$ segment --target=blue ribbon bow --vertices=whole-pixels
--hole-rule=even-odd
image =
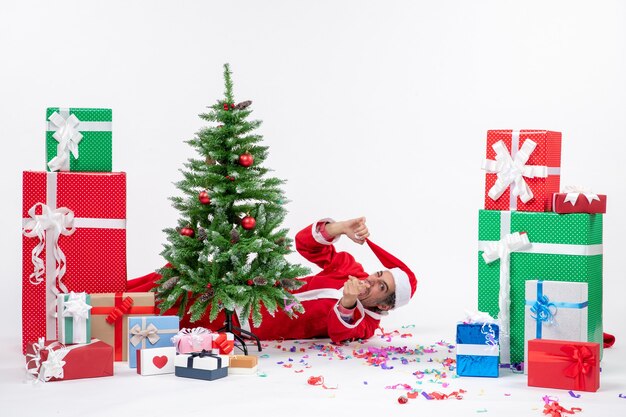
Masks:
[[[531,317],[536,320],[536,339],[542,339],[542,326],[544,322],[549,325],[556,325],[555,317],[559,308],[571,308],[580,309],[588,306],[588,301],[578,303],[562,302],[551,302],[546,294],[544,296],[543,289],[543,281],[539,280],[537,283],[537,296],[535,301],[530,300],[526,300],[526,305],[530,305]]]

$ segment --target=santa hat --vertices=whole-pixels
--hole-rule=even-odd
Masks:
[[[417,281],[415,274],[401,261],[374,243],[367,239],[367,243],[377,257],[386,268],[388,268],[394,278],[396,299],[395,304],[395,308],[406,305],[410,300],[416,291]]]

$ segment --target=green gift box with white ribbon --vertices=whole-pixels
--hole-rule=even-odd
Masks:
[[[67,294],[58,294],[57,299],[57,336],[60,343],[66,344],[91,343],[91,299],[89,294],[83,293],[75,293],[73,291]]]
[[[48,108],[46,114],[46,158],[48,171],[101,172],[112,172],[112,110],[101,108]]]
[[[478,309],[501,319],[500,335],[501,364],[524,362],[525,300],[525,281],[548,279],[552,281],[584,282],[588,284],[588,309],[587,332],[588,341],[602,344],[603,339],[602,326],[602,214],[559,214],[547,212],[528,212],[479,210],[478,297]]]

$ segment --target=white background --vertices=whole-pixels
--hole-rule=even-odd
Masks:
[[[342,219],[366,215],[372,239],[410,264],[420,280],[415,300],[383,323],[387,328],[415,322],[418,334],[453,335],[455,322],[477,305],[477,212],[483,206],[485,137],[487,129],[549,129],[563,132],[561,185],[583,185],[608,195],[608,212],[604,220],[604,329],[617,335],[619,344],[626,335],[623,294],[624,284],[623,260],[626,204],[624,146],[626,127],[626,3],[619,1],[311,1],[56,1],[5,1],[0,8],[0,130],[3,145],[1,242],[4,284],[1,308],[3,344],[18,358],[20,334],[21,260],[21,171],[45,169],[45,107],[112,107],[114,120],[114,170],[128,173],[127,216],[128,278],[144,275],[161,266],[162,228],[176,225],[177,215],[167,198],[178,192],[172,183],[182,178],[178,171],[194,151],[183,142],[204,125],[196,115],[223,96],[222,64],[229,61],[233,72],[236,101],[253,100],[253,116],[264,122],[259,131],[271,152],[265,164],[285,180],[289,214],[285,222],[292,234],[319,217]],[[345,241],[338,246],[351,250],[370,272],[381,268],[367,249]]]

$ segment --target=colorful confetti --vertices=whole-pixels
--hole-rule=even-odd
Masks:
[[[575,393],[571,390],[567,392],[569,393],[569,395],[574,398],[580,398],[581,396],[581,394],[577,394]]]

